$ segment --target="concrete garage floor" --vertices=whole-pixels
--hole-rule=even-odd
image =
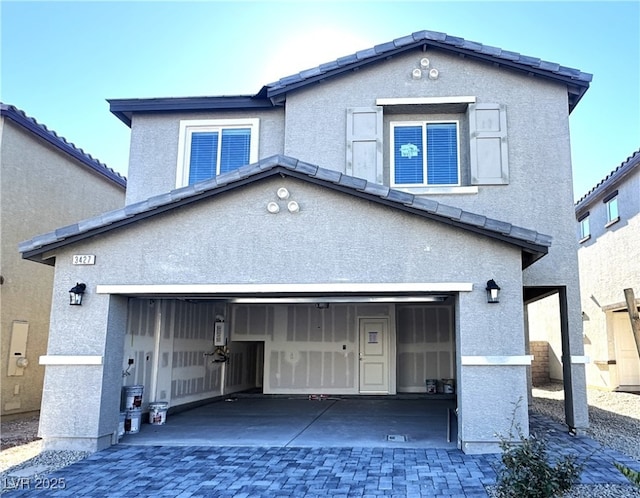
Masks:
[[[266,397],[244,397],[240,395],[175,414],[168,414],[165,425],[150,425],[144,414],[139,433],[126,434],[119,443],[124,445],[169,446],[238,446],[261,447],[377,447],[400,448],[444,448],[451,449],[456,447],[457,428],[454,412],[455,400],[390,397],[330,397],[324,400],[310,400],[306,398]]]

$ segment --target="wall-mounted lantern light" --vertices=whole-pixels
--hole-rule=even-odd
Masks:
[[[77,283],[74,287],[69,290],[70,301],[70,305],[81,305],[82,303],[83,296],[85,292],[86,288],[86,284],[82,283]]]
[[[501,289],[493,279],[487,281],[486,291],[487,293],[487,303],[499,303],[499,294]]]

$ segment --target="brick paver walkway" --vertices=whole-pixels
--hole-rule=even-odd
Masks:
[[[499,455],[465,455],[459,450],[431,449],[361,448],[265,448],[231,447],[141,447],[120,445],[104,450],[48,476],[49,484],[64,481],[65,490],[35,489],[37,482],[22,483],[23,487],[6,493],[10,497],[38,495],[50,496],[133,497],[139,496],[168,497],[371,497],[378,496],[407,497],[486,497],[485,485],[495,484],[496,474],[493,467],[499,462]],[[582,483],[629,483],[613,466],[614,459],[640,471],[639,463],[615,451],[602,448],[590,438],[569,436],[562,426],[534,414],[530,417],[532,430],[543,430],[548,433],[550,448],[555,455],[571,453],[590,458],[582,477]]]

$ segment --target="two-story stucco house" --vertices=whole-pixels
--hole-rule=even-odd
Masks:
[[[468,453],[498,450],[497,434],[507,434],[512,421],[527,429],[528,370],[526,304],[557,292],[561,304],[567,423],[574,430],[588,425],[574,217],[568,116],[588,89],[591,76],[575,69],[439,33],[424,30],[295,74],[263,87],[257,94],[240,96],[110,100],[111,111],[132,129],[126,207],[35,237],[19,246],[24,258],[54,266],[56,271],[49,350],[41,362],[48,366],[40,432],[48,447],[102,448],[115,442],[122,382],[145,385],[145,400],[168,401],[173,408],[252,388],[267,394],[387,395],[426,392],[425,379],[455,379],[459,448]],[[69,306],[67,290],[78,282],[88,286],[82,306]],[[57,392],[71,379],[82,384],[62,399]],[[209,355],[219,343],[228,362],[211,362]],[[74,265],[74,255],[95,256],[95,265]],[[499,286],[498,303],[486,291]]]
[[[585,342],[585,350],[591,361],[587,369],[587,384],[597,387],[625,391],[640,391],[640,355],[632,327],[637,315],[640,304],[640,151],[636,151],[576,203],[575,211],[578,228],[580,280]]]
[[[27,238],[111,209],[116,209],[124,206],[126,179],[13,106],[0,103],[0,303],[0,314],[2,365],[0,377],[2,417],[21,416],[39,411],[41,405],[44,367],[38,364],[38,358],[46,353],[54,269],[43,265],[35,265],[22,259],[18,251],[18,244]]]

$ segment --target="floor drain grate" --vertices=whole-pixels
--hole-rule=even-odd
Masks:
[[[404,435],[387,435],[387,441],[394,442],[405,442],[407,441],[407,437]]]

